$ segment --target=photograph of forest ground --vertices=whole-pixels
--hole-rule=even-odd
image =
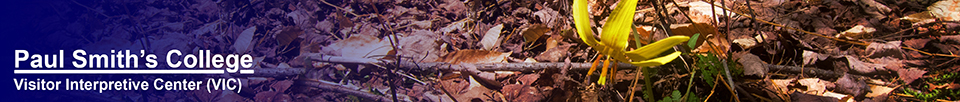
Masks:
[[[243,92],[170,91],[130,92],[120,91],[80,96],[102,101],[175,101],[179,102],[208,101],[253,101],[420,102],[621,102],[625,101],[690,102],[721,101],[725,102],[784,101],[870,102],[901,101],[959,101],[960,94],[960,49],[960,0],[342,0],[149,0],[137,1],[115,0],[73,0],[35,6],[52,18],[37,18],[38,26],[50,26],[36,31],[49,34],[46,40],[61,42],[56,48],[83,48],[94,49],[106,46],[126,46],[158,52],[174,49],[186,50],[213,49],[214,53],[243,53],[254,55],[257,73],[252,75],[206,75],[201,77],[219,77],[240,78],[244,83]],[[185,42],[167,44],[161,42]]]

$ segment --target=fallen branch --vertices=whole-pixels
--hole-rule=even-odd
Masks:
[[[562,62],[532,63],[492,63],[470,64],[453,64],[442,62],[429,62],[419,63],[407,61],[403,61],[398,68],[403,70],[420,71],[436,71],[440,70],[455,71],[465,71],[475,69],[479,71],[526,71],[524,72],[536,71],[553,68],[554,69],[558,69],[563,68],[566,63]],[[787,72],[798,73],[803,72],[804,75],[832,79],[839,78],[843,74],[816,68],[802,68],[795,66],[790,66],[767,64],[766,66],[770,68],[769,72]],[[322,62],[359,64],[372,64],[389,65],[393,63],[392,61],[379,61],[375,59],[355,58],[348,58],[336,56],[323,56],[319,54],[315,56],[311,56],[311,59]],[[265,76],[282,77],[299,75],[307,71],[307,68],[261,68],[255,69],[256,73],[249,76]],[[583,71],[589,69],[592,63],[569,63],[570,70],[579,70]],[[636,69],[637,67],[630,64],[622,63],[618,63],[618,67],[623,68],[629,68]]]
[[[533,63],[492,63],[470,64],[453,64],[442,62],[414,62],[407,60],[400,62],[399,68],[406,70],[432,71],[439,70],[455,70],[453,71],[466,70],[474,68],[480,71],[536,71],[550,68],[554,68],[558,69],[563,67],[567,63],[561,62]],[[364,58],[348,58],[344,57],[323,55],[314,53],[315,54],[309,54],[310,58],[315,61],[325,62],[340,63],[365,64],[370,64],[391,65],[395,62],[387,60],[380,61],[380,60]],[[570,63],[570,70],[585,70],[589,69],[592,63]],[[639,68],[630,64],[622,63],[618,63],[618,67],[623,68]]]
[[[300,75],[304,73],[309,69],[306,68],[255,68],[257,69],[252,69],[256,72],[253,74],[238,74],[233,76],[260,76],[279,77],[287,77]]]
[[[529,72],[547,69],[557,69],[564,68],[567,63],[570,70],[588,70],[593,63],[571,63],[559,62],[537,63],[492,63],[470,64],[453,64],[442,62],[427,62],[419,63],[406,60],[401,62],[399,68],[402,70],[406,70],[424,72],[429,72],[441,70],[454,71],[466,71],[474,69],[478,71],[520,71]],[[369,64],[388,65],[385,67],[395,67],[393,61],[385,60],[382,61],[374,59],[362,58],[350,58],[335,56],[329,56],[317,54],[314,54],[309,58],[315,61],[334,63],[365,64]],[[308,71],[311,68],[256,68],[254,74],[239,74],[235,76],[251,76],[274,77],[287,77],[300,75]],[[623,68],[631,68],[636,69],[637,67],[630,64],[622,63],[618,63],[618,67]]]

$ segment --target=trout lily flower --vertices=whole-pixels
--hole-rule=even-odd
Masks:
[[[587,0],[574,0],[573,7],[573,13],[576,32],[582,41],[596,50],[601,54],[620,62],[628,63],[640,67],[653,66],[657,66],[665,64],[680,56],[681,52],[676,52],[663,56],[658,56],[663,52],[672,48],[672,46],[683,43],[690,39],[688,36],[672,36],[638,48],[630,51],[625,51],[629,44],[628,40],[631,33],[634,15],[636,8],[637,0],[624,0],[618,3],[609,20],[603,25],[603,29],[600,36],[600,42],[595,38],[590,28],[590,24],[587,9]],[[605,83],[605,72],[604,71],[599,81],[600,85]],[[593,68],[590,69],[592,73]],[[603,70],[606,71],[605,67]]]

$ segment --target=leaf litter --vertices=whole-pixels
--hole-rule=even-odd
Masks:
[[[227,1],[202,1],[174,3],[148,3],[149,5],[132,5],[138,13],[101,15],[98,11],[90,11],[72,22],[59,25],[68,25],[60,37],[96,37],[88,35],[100,35],[123,39],[86,38],[75,45],[89,49],[114,48],[109,46],[134,46],[155,51],[170,49],[232,49],[216,53],[250,53],[258,59],[256,67],[294,69],[307,67],[317,69],[300,77],[265,76],[261,77],[240,77],[251,90],[240,93],[229,91],[178,96],[174,94],[109,94],[113,97],[154,101],[174,101],[178,99],[202,101],[375,101],[348,97],[349,94],[331,92],[315,88],[305,88],[300,84],[312,80],[326,81],[381,97],[396,97],[400,101],[560,101],[590,97],[598,99],[621,99],[629,88],[621,82],[605,88],[588,90],[602,94],[582,94],[580,90],[585,88],[575,83],[586,82],[585,71],[571,70],[562,74],[553,69],[501,74],[493,72],[463,73],[454,78],[441,78],[438,73],[452,76],[452,72],[435,72],[399,71],[372,65],[313,62],[295,58],[303,55],[285,55],[276,51],[287,49],[340,57],[376,59],[387,61],[410,60],[420,63],[444,62],[452,64],[471,63],[550,63],[557,62],[588,63],[597,55],[574,37],[571,28],[570,8],[566,1],[461,1],[455,0],[433,1],[301,1],[267,2]],[[666,34],[685,35],[701,34],[690,54],[719,55],[722,60],[732,56],[738,63],[731,64],[732,82],[739,88],[749,88],[735,95],[744,100],[773,99],[777,101],[793,100],[852,101],[879,100],[914,101],[916,96],[897,95],[908,89],[937,90],[954,90],[960,87],[956,82],[930,82],[928,78],[959,70],[955,58],[928,55],[928,53],[951,54],[960,52],[960,39],[952,21],[956,21],[956,0],[929,1],[925,2],[870,0],[840,1],[797,1],[770,0],[766,1],[732,1],[709,3],[705,1],[680,1],[678,6],[667,6],[666,18],[657,17],[653,10],[638,12],[634,23],[643,43],[666,37]],[[730,100],[734,95],[717,93],[728,93],[724,86],[699,86],[709,80],[701,80],[704,75],[695,75],[690,96],[672,93],[683,92],[687,81],[674,81],[662,76],[680,76],[689,72],[682,62],[663,65],[653,77],[666,83],[654,85],[659,98],[698,97],[714,100]],[[812,31],[832,37],[867,43],[867,46],[860,46],[802,33],[795,30],[768,25],[735,13],[749,12],[760,19],[799,29]],[[770,65],[794,66],[838,73],[841,78],[821,78],[809,76],[807,72],[793,72],[774,70]],[[589,3],[594,22],[603,22],[616,1],[600,1]],[[665,19],[672,25],[670,34],[659,30],[659,19]],[[139,26],[110,23],[119,21],[151,21],[134,23]],[[649,9],[654,3],[644,2],[638,5],[637,9]],[[490,83],[501,83],[502,89],[488,88]],[[426,85],[411,83],[411,79],[426,80]],[[620,72],[635,75],[634,70],[620,68]],[[388,77],[399,72],[411,78]],[[96,8],[114,8],[107,5],[87,5]],[[132,30],[136,27],[147,27],[147,31]],[[754,94],[760,98],[748,99],[743,97]],[[727,52],[748,54],[726,55]],[[731,10],[712,5],[724,5]],[[914,48],[925,53],[902,48]],[[590,27],[600,27],[602,23]],[[110,1],[93,2],[115,3]],[[760,76],[745,77],[739,75]]]

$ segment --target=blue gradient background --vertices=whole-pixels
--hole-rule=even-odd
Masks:
[[[205,75],[14,75],[13,50],[27,50],[32,54],[55,54],[57,50],[64,50],[64,61],[65,69],[73,69],[70,63],[73,58],[69,55],[73,50],[80,49],[86,50],[88,54],[95,53],[109,53],[110,48],[127,49],[133,52],[144,47],[135,42],[144,37],[135,35],[141,34],[133,31],[125,32],[120,30],[116,33],[105,30],[113,25],[128,26],[154,27],[158,25],[147,25],[151,21],[135,21],[137,18],[129,18],[122,21],[110,21],[126,15],[137,15],[113,11],[124,11],[111,8],[101,8],[104,14],[114,16],[109,18],[68,0],[47,0],[27,1],[3,1],[0,5],[3,13],[0,19],[0,35],[2,35],[1,51],[5,52],[2,65],[3,81],[2,92],[4,99],[0,101],[8,102],[13,101],[103,101],[90,97],[84,97],[84,95],[97,96],[111,96],[111,94],[138,93],[144,96],[137,100],[129,99],[122,99],[118,101],[157,101],[144,99],[150,94],[161,95],[166,91],[158,91],[151,89],[147,91],[106,91],[102,94],[95,91],[66,91],[61,83],[60,91],[30,91],[16,90],[11,78],[28,78],[28,80],[35,80],[35,78],[44,78],[48,80],[57,80],[61,81],[66,78],[77,79],[112,81],[130,78],[136,80],[147,81],[153,84],[153,79],[159,77],[168,80],[180,80],[184,79],[203,80]],[[135,12],[145,5],[152,5],[156,4],[143,4],[138,1],[130,1],[129,5],[109,4],[98,4],[99,1],[75,0],[81,4],[99,7],[131,7],[128,12]],[[170,33],[157,31],[140,33],[152,36],[162,35],[185,34],[196,28],[184,28],[183,32]],[[149,43],[176,45],[187,44],[197,40],[192,38],[185,41],[154,41]],[[130,45],[125,45],[121,43],[107,43],[100,45],[91,44],[91,42],[105,41],[112,38],[118,41],[128,41],[134,43]],[[151,53],[158,56],[159,62],[168,49],[150,49],[156,51],[164,51]],[[231,49],[210,49],[217,53],[225,53],[232,52]],[[21,62],[21,69],[29,69],[29,62]],[[210,20],[194,20],[193,23],[205,24]],[[130,34],[122,38],[116,38],[115,34]],[[192,53],[192,48],[180,49],[186,53]],[[156,69],[162,69],[166,67],[164,62],[160,62],[161,66]],[[140,60],[140,68],[146,68],[142,64],[144,60]],[[104,32],[96,33],[95,30],[103,30]],[[171,22],[177,22],[177,19],[170,19]],[[212,47],[216,48],[230,48],[228,47]]]

